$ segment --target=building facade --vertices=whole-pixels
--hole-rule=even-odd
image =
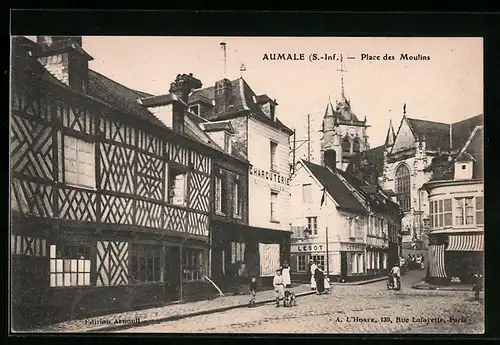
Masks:
[[[192,111],[209,121],[230,121],[233,129],[232,145],[250,164],[248,175],[248,224],[228,224],[224,234],[237,233],[231,250],[231,257],[238,256],[237,262],[245,264],[237,264],[231,275],[256,276],[262,284],[271,284],[272,278],[276,269],[289,259],[290,237],[289,215],[288,211],[290,199],[289,172],[289,136],[294,133],[280,121],[276,115],[277,103],[266,95],[256,95],[244,79],[240,78],[232,81],[225,79],[216,82],[214,86],[195,90],[190,94],[189,104]],[[226,260],[230,253],[219,249],[213,262]]]
[[[213,160],[224,160],[225,153],[187,114],[187,96],[191,90],[202,85],[192,75],[180,75],[170,88],[171,93],[161,100],[145,93],[127,88],[89,69],[88,62],[91,58],[81,47],[81,37],[39,36],[38,43],[22,38],[14,38],[13,43],[11,122],[11,290],[14,327],[29,327],[39,323],[75,318],[163,303],[167,301],[206,296],[207,288],[204,278],[209,268],[209,238],[213,175]]]
[[[407,116],[405,105],[402,120],[396,132],[390,122],[385,144],[368,150],[364,153],[359,153],[351,159],[351,164],[359,163],[363,154],[365,154],[378,166],[380,183],[387,194],[394,195],[399,204],[404,215],[402,222],[402,241],[404,247],[409,248],[421,249],[426,248],[428,241],[427,234],[429,230],[429,207],[427,193],[421,187],[432,178],[432,169],[429,168],[433,158],[442,155],[451,158],[458,153],[477,126],[482,125],[482,115],[475,116],[459,122],[448,124],[411,118]]]
[[[331,278],[348,281],[365,279],[386,273],[392,260],[397,257],[398,208],[399,207],[366,179],[361,175],[350,174],[336,168],[335,150],[326,150],[325,155],[325,167],[301,160],[292,179],[292,228],[294,232],[292,239],[291,256],[292,279],[305,281],[308,276],[308,263],[312,260],[322,266]]]
[[[460,152],[454,157],[452,161],[435,159],[433,178],[422,187],[428,193],[430,226],[429,239],[429,265],[427,275],[429,281],[445,283],[455,282],[470,283],[473,273],[483,273],[484,265],[484,201],[483,158],[482,145],[484,140],[482,127],[478,127],[471,135],[470,138]]]

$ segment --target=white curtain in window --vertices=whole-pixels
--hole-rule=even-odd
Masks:
[[[174,194],[173,203],[177,205],[182,204],[184,204],[185,198],[185,175],[183,174],[179,174],[175,176],[174,185]]]
[[[274,276],[276,270],[280,268],[280,244],[267,244],[259,243],[260,265],[260,276],[265,277],[270,276]]]

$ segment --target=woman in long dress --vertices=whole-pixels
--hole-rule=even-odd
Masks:
[[[285,288],[289,287],[291,284],[290,268],[287,262],[285,262],[282,268],[282,272],[283,282]]]
[[[317,289],[316,288],[317,294],[320,294],[325,292],[324,281],[325,283],[325,276],[321,268],[319,267],[318,267],[315,272],[315,277]]]
[[[317,285],[316,283],[315,276],[315,272],[318,267],[315,262],[313,262],[310,269],[311,275],[311,290],[316,290]]]

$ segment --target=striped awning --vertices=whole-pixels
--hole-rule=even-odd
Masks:
[[[429,255],[428,259],[429,269],[429,273],[430,277],[437,278],[446,278],[447,276],[445,268],[444,259],[444,245],[429,245]]]
[[[449,243],[445,251],[484,251],[484,234],[455,234],[449,236]]]

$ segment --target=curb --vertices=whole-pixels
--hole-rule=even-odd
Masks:
[[[364,285],[381,281],[386,280],[387,280],[387,277],[380,277],[371,280],[365,281],[352,282],[344,283],[330,283],[330,285],[339,286],[349,286]]]
[[[441,288],[436,286],[423,286],[415,285],[411,287],[413,288],[411,289],[420,290],[430,290],[449,291],[472,291],[471,288],[451,288],[445,287]]]
[[[248,307],[247,303],[243,304],[238,304],[195,312],[183,314],[173,315],[163,317],[155,319],[146,320],[140,323],[139,325],[134,323],[126,324],[119,324],[100,328],[91,330],[83,331],[83,333],[95,333],[108,332],[127,329],[137,327],[141,327],[164,322],[180,320],[181,319],[210,314],[224,312],[229,310],[241,308]],[[255,305],[262,305],[270,303],[275,302],[275,298],[255,302]],[[295,295],[298,297],[310,295],[317,293],[314,291],[308,291],[304,292],[298,293]]]

